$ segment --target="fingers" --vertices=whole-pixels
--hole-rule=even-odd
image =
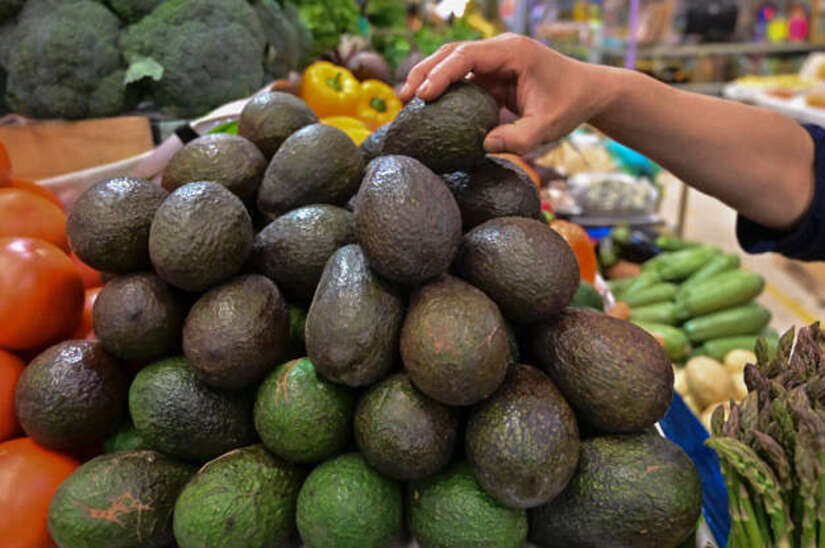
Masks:
[[[461,44],[453,42],[442,46],[434,53],[420,62],[409,72],[406,82],[399,95],[400,99],[406,102],[413,98],[415,92],[422,84],[431,70],[453,51],[453,50]]]
[[[512,152],[518,154],[527,154],[543,141],[544,133],[544,122],[537,117],[533,116],[527,116],[517,120],[513,123],[501,125],[489,132],[484,141],[484,147],[486,151],[491,153],[500,152]]]

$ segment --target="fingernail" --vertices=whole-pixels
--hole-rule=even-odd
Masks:
[[[410,87],[408,83],[405,83],[402,87],[400,91],[400,96],[404,97],[408,96],[410,89],[409,90]]]
[[[488,152],[504,152],[504,142],[502,138],[497,136],[492,136],[486,139],[485,146]]]
[[[420,95],[425,94],[429,91],[431,87],[431,83],[429,80],[425,80],[419,88],[417,89],[416,94],[420,96]]]

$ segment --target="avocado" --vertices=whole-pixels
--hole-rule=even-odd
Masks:
[[[167,196],[167,192],[158,185],[145,180],[129,177],[118,177],[99,182],[80,195],[68,215],[66,229],[71,248],[83,262],[98,270],[115,273],[124,273],[148,269],[151,265],[149,255],[149,230],[156,211]]]
[[[468,231],[491,218],[511,216],[541,219],[541,202],[538,190],[528,175],[520,168],[511,162],[498,156],[488,155],[481,163],[465,172],[459,171],[441,176],[455,197],[461,212],[464,231]]]
[[[360,147],[364,157],[364,161],[368,163],[375,158],[382,155],[384,141],[390,126],[392,122],[390,122],[381,126],[370,134],[361,144]]]
[[[278,456],[291,462],[308,463],[321,461],[337,454],[345,448],[351,437],[351,423],[356,396],[350,389],[336,385],[318,376],[311,361],[305,357],[282,364],[270,374],[259,387],[254,409],[254,421],[256,429],[266,448]]]
[[[356,453],[348,453],[323,463],[314,469],[307,478],[299,493],[296,516],[298,529],[304,545],[308,548],[384,548],[401,532],[402,516],[402,499],[400,487],[396,481],[384,477],[368,466],[362,456]]]
[[[651,425],[662,417],[670,405],[673,394],[673,370],[665,351],[648,332],[632,323],[586,309],[569,307],[550,322],[536,326],[534,336],[534,347],[541,364],[580,416],[601,432],[616,433],[634,432]]]
[[[353,214],[340,207],[324,204],[318,204],[295,209],[275,219],[255,236],[252,259],[256,271],[272,279],[291,301],[307,302],[311,300],[327,260],[333,252],[342,246],[355,241]]]
[[[350,137],[340,129],[324,124],[316,123],[304,127],[289,136],[278,149],[265,173],[258,195],[258,208],[273,218],[300,206],[321,203],[343,206],[358,189],[364,169],[363,155]]]
[[[307,316],[307,310],[302,307],[291,304],[289,306],[289,340],[287,354],[287,359],[290,360],[306,355],[305,332],[305,328]]]
[[[435,473],[449,462],[455,443],[458,424],[457,418],[450,408],[433,400],[416,389],[406,374],[398,373],[369,388],[359,402],[355,413],[354,428],[355,438],[359,449],[368,463],[383,474],[402,481],[423,479]]]
[[[201,182],[186,183],[170,194],[158,209],[152,222],[149,237],[149,249],[152,263],[159,276],[169,283],[187,291],[202,291],[231,277],[241,269],[252,249],[253,233],[251,219],[241,200],[223,186],[213,182]]]
[[[276,285],[266,277],[254,274],[240,276],[209,290],[195,303],[186,318],[183,330],[183,350],[187,360],[201,380],[208,385],[225,390],[240,390],[259,381],[276,366],[286,353],[289,337],[289,313],[287,305]]]
[[[286,547],[291,539],[297,536],[295,524],[295,510],[299,491],[306,474],[303,470],[272,455],[259,444],[231,451],[205,464],[183,489],[175,505],[174,514],[174,535],[179,548],[210,547],[226,546],[231,547]]]
[[[162,185],[167,191],[172,192],[186,183],[201,181],[211,181],[223,185],[241,199],[245,201],[255,195],[267,165],[266,158],[253,142],[240,136],[226,133],[206,134],[191,141],[173,155],[163,173]]]
[[[138,372],[129,390],[129,410],[138,434],[155,449],[182,459],[203,462],[233,449],[254,443],[255,435],[252,420],[252,398],[245,394],[235,394],[215,390],[200,381],[184,357],[174,357],[150,365]]]
[[[595,288],[595,287],[586,281],[581,280],[570,306],[594,309],[600,312],[604,312],[604,302],[602,296]]]
[[[308,354],[319,374],[334,382],[351,386],[361,386],[371,384],[384,376],[394,365],[404,310],[404,305],[396,289],[372,272],[360,247],[353,244],[341,248],[331,256],[325,268],[308,313],[306,328],[306,343]]]
[[[172,514],[175,502],[181,490],[195,471],[194,467],[150,450],[116,452],[99,456],[85,463],[65,480],[51,500],[48,511],[48,530],[55,542],[61,547],[113,548],[160,548],[170,545],[174,541]]]
[[[408,485],[408,516],[410,529],[420,548],[523,548],[528,532],[528,523],[526,510],[509,508],[500,504],[482,489],[475,480],[472,470],[466,462],[458,462],[438,475],[420,482],[414,482]]]
[[[115,433],[104,441],[103,446],[104,453],[110,453],[120,451],[130,451],[147,449],[151,449],[150,445],[138,434],[131,420],[127,420],[122,423]]]
[[[466,234],[456,260],[458,270],[462,277],[486,293],[497,303],[505,317],[515,322],[532,323],[547,320],[560,311],[571,302],[579,284],[579,272],[576,257],[564,239],[544,222],[520,217],[500,217],[485,222]]]
[[[402,109],[388,130],[382,150],[382,154],[400,154],[415,158],[437,173],[446,173],[473,167],[482,161],[485,155],[483,144],[486,133],[499,123],[499,109],[494,99],[479,86],[466,82],[453,83],[439,98],[427,103],[419,98],[414,98]]]
[[[181,332],[185,310],[184,299],[179,293],[153,273],[143,272],[119,276],[106,283],[95,301],[93,309],[93,322],[95,333],[106,351],[119,359],[135,362],[148,362],[179,351]]]
[[[503,381],[511,358],[508,339],[503,319],[495,303],[480,290],[458,279],[446,275],[414,292],[402,329],[400,345],[404,366],[412,381],[421,391],[438,401],[448,405],[472,405],[492,394]]]
[[[495,394],[472,410],[467,427],[466,438],[467,457],[473,468],[478,483],[499,502],[512,508],[530,508],[550,501],[563,490],[575,471],[579,453],[580,439],[574,412],[550,379],[538,369],[518,363],[510,369],[504,382]]]
[[[356,200],[355,222],[357,238],[369,260],[370,266],[383,276],[394,281],[410,284],[418,284],[446,272],[461,243],[461,215],[455,200],[443,181],[425,166],[413,158],[401,156],[382,156],[370,162]]]
[[[610,546],[657,547],[676,547],[694,530],[701,511],[702,501],[701,484],[691,459],[676,445],[662,437],[642,433],[600,437],[582,442],[579,466],[568,487],[555,499],[547,504],[531,510],[531,540],[541,547],[604,547],[608,538]]]
[[[124,415],[128,388],[128,378],[114,359],[105,352],[101,344],[95,341],[69,340],[55,345],[42,352],[23,370],[16,385],[15,398],[15,412],[20,424],[27,435],[40,444],[53,449],[82,449],[93,443],[100,441],[113,431]]]
[[[317,123],[318,119],[306,103],[298,97],[288,93],[273,91],[266,91],[256,95],[244,106],[239,119],[238,134],[255,143],[267,160],[271,159],[285,140],[296,131],[308,125]]]

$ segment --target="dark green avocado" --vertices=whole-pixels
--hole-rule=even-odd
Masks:
[[[371,267],[383,276],[391,280],[408,284],[418,284],[446,272],[461,243],[461,215],[456,201],[442,180],[419,161],[405,156],[381,156],[370,163],[356,199],[355,223],[357,239],[368,258]]]
[[[645,548],[676,547],[691,534],[701,513],[702,499],[701,485],[692,461],[678,446],[661,436],[642,433],[599,437],[582,442],[578,468],[568,487],[555,499],[547,504],[531,510],[531,540],[539,546],[550,548],[620,546]]]
[[[255,236],[252,259],[256,271],[272,279],[291,301],[309,302],[312,298],[328,259],[339,247],[355,242],[353,214],[340,207],[324,204],[316,204],[295,209],[275,219]]]
[[[487,132],[499,123],[499,109],[494,99],[479,86],[466,82],[452,84],[439,98],[427,103],[418,98],[411,100],[397,116],[388,130],[381,154],[399,154],[416,158],[437,173],[446,173],[474,167],[484,159],[483,143]]]
[[[673,368],[664,350],[648,332],[632,323],[583,308],[569,307],[559,314],[550,322],[535,326],[534,334],[534,348],[542,366],[580,416],[600,431],[611,433],[635,432],[651,425],[662,417],[670,405],[673,395]]]
[[[309,310],[306,326],[306,343],[308,354],[319,373],[333,382],[353,386],[369,385],[382,377],[394,366],[404,308],[403,302],[395,288],[372,272],[360,247],[353,244],[344,247],[335,252],[328,261]]]
[[[149,444],[139,436],[131,420],[125,420],[121,425],[116,432],[103,442],[103,453],[110,453],[120,451],[130,451],[147,449],[151,448]]]
[[[374,131],[361,143],[360,147],[363,154],[365,162],[369,162],[375,158],[382,155],[384,141],[385,139],[391,123],[386,123]]]
[[[266,277],[254,274],[240,276],[210,290],[195,303],[187,316],[183,330],[183,351],[189,363],[203,382],[217,388],[231,390],[242,389],[260,381],[276,366],[286,353],[289,341],[289,313],[287,305],[276,285]]]
[[[300,206],[323,203],[343,206],[358,189],[364,169],[363,154],[349,136],[340,129],[328,125],[316,123],[304,127],[288,137],[277,151],[265,173],[258,195],[258,206],[260,210],[274,218]]]
[[[91,187],[78,198],[67,219],[66,231],[72,249],[83,262],[96,269],[107,272],[122,273],[148,269],[151,265],[149,257],[149,230],[156,211],[167,196],[167,192],[158,185],[145,180],[129,177],[119,177],[102,181]]]
[[[222,133],[204,135],[189,142],[170,159],[163,174],[162,185],[167,191],[172,192],[186,183],[201,181],[212,181],[223,185],[241,199],[245,201],[255,196],[267,165],[267,160],[253,142],[238,135]]]
[[[241,113],[238,128],[238,134],[255,143],[268,160],[273,157],[283,142],[292,134],[303,127],[319,122],[317,117],[303,100],[289,93],[272,91],[266,91],[255,96],[246,104]]]
[[[504,382],[495,394],[472,410],[466,431],[466,452],[479,484],[502,504],[515,508],[530,508],[550,501],[563,490],[574,473],[578,459],[580,440],[575,414],[551,380],[539,370],[528,365],[518,364],[511,367]]]

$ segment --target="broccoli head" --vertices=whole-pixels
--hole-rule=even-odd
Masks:
[[[0,23],[4,22],[17,14],[23,6],[24,0],[0,0]]]
[[[107,4],[121,19],[127,23],[132,23],[138,21],[153,10],[157,6],[164,0],[108,0]]]
[[[127,61],[132,63],[151,58],[164,69],[160,78],[149,83],[154,100],[176,116],[195,117],[223,103],[249,95],[262,85],[264,80],[263,57],[266,41],[259,21],[253,8],[244,0],[166,0],[140,21],[126,28],[121,36],[121,46]]]
[[[298,68],[300,57],[298,35],[296,30],[286,17],[276,0],[249,0],[257,14],[266,39],[268,43],[264,60],[264,64],[267,76],[277,78],[286,76],[289,71]]]
[[[14,47],[7,50],[4,61],[7,74],[6,99],[13,110],[24,115],[41,118],[83,118],[92,115],[112,114],[116,112],[93,104],[98,94],[98,88],[105,79],[122,68],[121,58],[118,46],[119,22],[116,16],[105,7],[90,0],[28,0],[14,33]],[[110,105],[117,102],[107,99]],[[120,93],[125,92],[121,85]]]

